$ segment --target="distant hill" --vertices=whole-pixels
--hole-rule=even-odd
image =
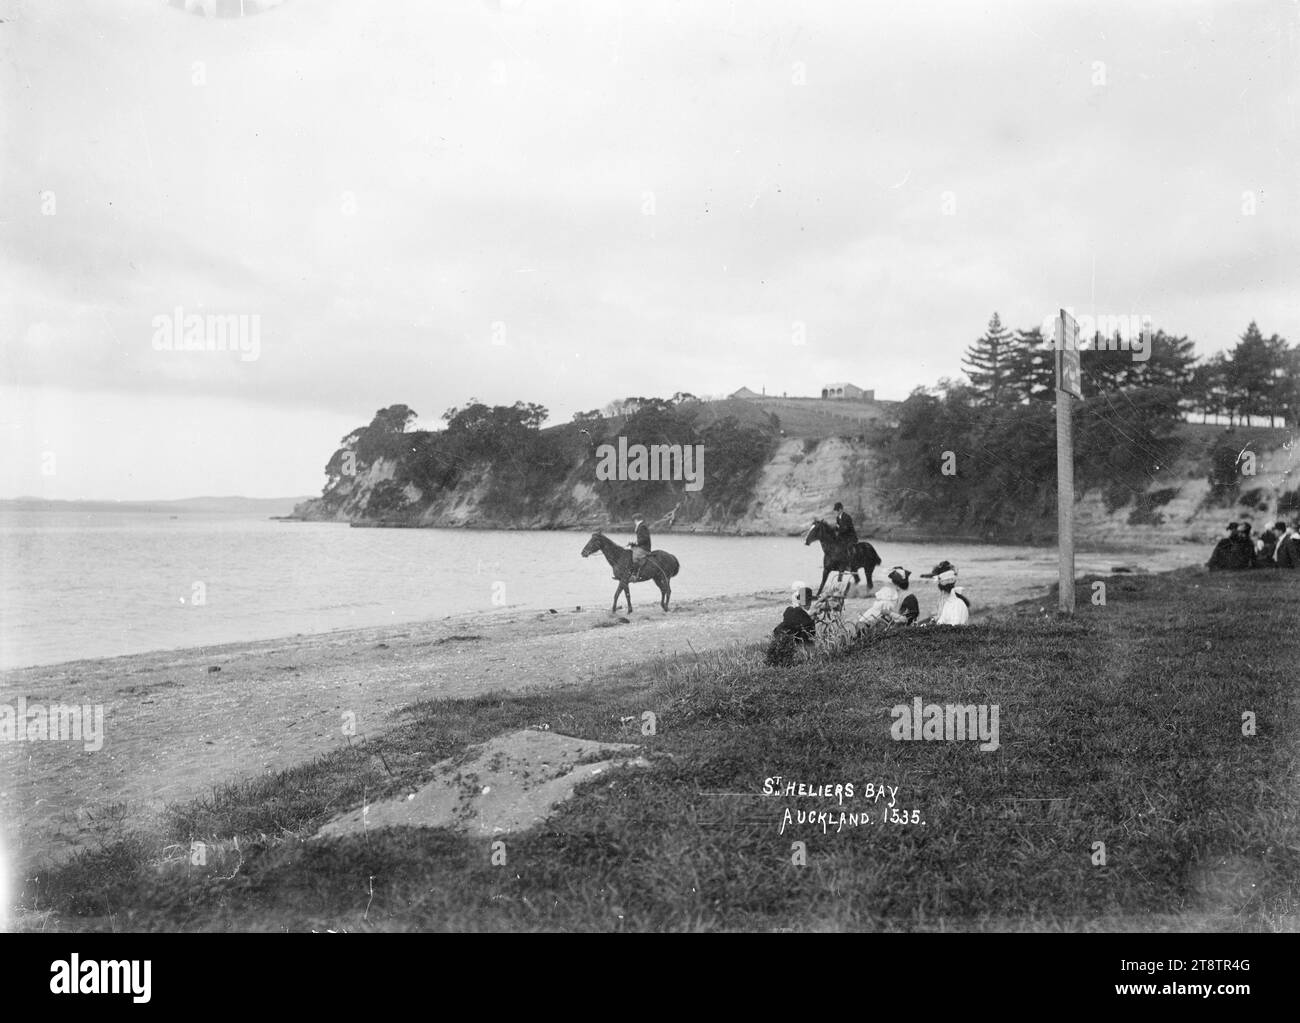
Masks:
[[[311,498],[303,497],[261,498],[204,496],[184,499],[142,501],[56,500],[25,496],[12,499],[0,499],[0,510],[19,510],[85,512],[107,512],[232,514],[282,516],[291,514],[295,505]]]

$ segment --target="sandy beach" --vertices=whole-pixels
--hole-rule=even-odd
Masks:
[[[645,660],[765,641],[788,596],[780,591],[680,602],[664,615],[642,588],[633,615],[611,616],[607,605],[559,608],[554,613],[507,609],[424,622],[31,667],[0,673],[0,703],[103,705],[104,745],[93,753],[76,741],[24,741],[0,743],[0,822],[5,847],[20,864],[63,855],[158,814],[166,803],[198,797],[221,783],[286,768],[347,744],[344,723],[354,723],[354,742],[384,730],[402,708],[419,701],[597,681]],[[1046,593],[1037,577],[988,579],[975,591],[975,620],[995,607]],[[1166,552],[1142,560],[1145,569],[1168,568],[1187,553]],[[871,602],[865,595],[847,602],[853,616]],[[929,614],[930,586],[921,581],[922,615]]]
[[[345,744],[344,715],[355,715],[355,741],[384,729],[400,709],[417,701],[593,681],[647,659],[756,641],[779,619],[781,593],[682,603],[666,615],[647,600],[623,624],[603,608],[557,609],[557,614],[505,610],[416,624],[74,662],[9,671],[0,677],[0,703],[55,704],[104,705],[103,748],[90,752],[78,741],[7,742],[0,745],[3,781],[0,804],[6,849],[23,864],[95,843],[97,835],[123,817],[128,825],[159,812],[165,803],[196,797],[224,782],[289,767]]]

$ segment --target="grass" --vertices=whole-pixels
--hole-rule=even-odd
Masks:
[[[1091,578],[1080,581],[1074,621],[1023,604],[971,629],[894,631],[785,669],[763,665],[761,642],[711,655],[654,661],[624,676],[564,689],[412,705],[382,736],[284,772],[225,786],[203,799],[170,808],[164,830],[122,837],[29,877],[21,897],[28,918],[47,930],[744,930],[784,928],[802,930],[1295,930],[1300,928],[1300,755],[1295,675],[1300,649],[1293,622],[1300,572],[1218,573],[1187,570],[1163,576],[1111,577],[1104,606],[1091,605]],[[499,733],[543,724],[569,735],[642,744],[653,768],[616,771],[584,786],[544,826],[504,838],[505,864],[493,864],[490,842],[441,829],[399,829],[328,841],[305,841],[322,822],[365,801],[409,791],[431,777],[433,765]],[[925,824],[881,824],[860,795],[843,809],[872,813],[871,825],[828,833],[802,826],[778,835],[783,809],[839,810],[836,801],[761,795],[765,779],[779,775],[795,782],[898,785],[897,808],[918,811]],[[890,708],[919,696],[927,703],[999,704],[1001,750],[982,754],[976,742],[897,742],[890,738]],[[656,715],[656,735],[641,736],[638,724],[647,709]],[[190,863],[192,841],[207,843],[207,865]],[[1245,711],[1255,714],[1256,735],[1242,735]],[[806,843],[806,865],[795,865],[794,840]]]

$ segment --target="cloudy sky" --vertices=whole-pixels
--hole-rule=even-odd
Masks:
[[[4,442],[0,497],[164,498],[208,494],[272,496],[318,492],[324,463],[343,435],[383,405],[409,403],[432,426],[444,409],[468,400],[542,402],[556,422],[625,394],[726,393],[741,386],[812,395],[827,381],[850,380],[891,399],[960,371],[959,358],[995,309],[1010,326],[1033,326],[1060,305],[1100,315],[1141,314],[1213,352],[1231,344],[1249,321],[1300,342],[1300,3],[909,3],[549,0],[294,0],[246,17],[207,17],[153,0],[77,3],[0,0],[0,413]],[[257,354],[158,350],[158,322],[181,314],[257,317]]]

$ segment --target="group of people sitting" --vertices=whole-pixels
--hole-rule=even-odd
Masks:
[[[1289,524],[1279,520],[1257,537],[1252,537],[1252,528],[1249,522],[1229,522],[1227,536],[1218,541],[1207,564],[1210,570],[1239,570],[1264,567],[1286,568],[1291,569],[1300,568],[1300,523]]]
[[[874,590],[873,603],[858,617],[856,625],[859,632],[878,627],[946,625],[964,625],[969,622],[970,602],[964,589],[956,585],[958,569],[945,559],[920,578],[935,578],[939,601],[930,618],[918,623],[920,612],[917,596],[909,591],[910,571],[901,566],[893,567],[888,574],[889,584]],[[843,600],[854,580],[852,573],[841,572],[821,598],[815,598],[810,587],[797,585],[791,603],[785,610],[782,622],[772,631],[777,640],[787,636],[799,644],[810,644],[816,639],[816,619],[843,607]]]

